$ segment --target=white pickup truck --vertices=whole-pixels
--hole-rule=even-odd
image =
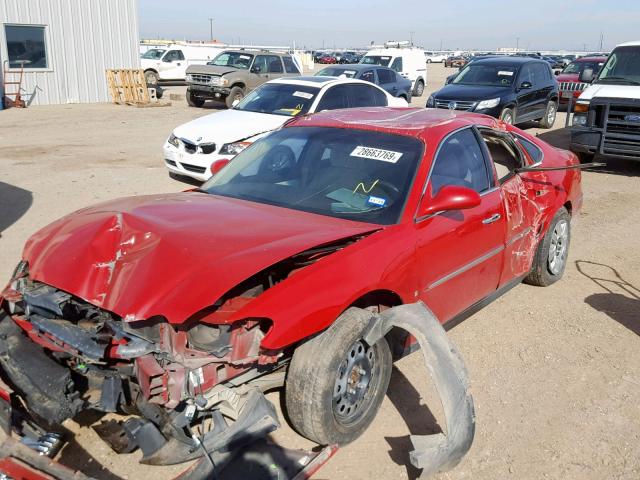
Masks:
[[[582,161],[589,161],[596,154],[606,157],[621,157],[640,161],[640,40],[619,45],[611,52],[597,78],[592,69],[585,69],[580,76],[580,81],[592,83],[585,89],[576,102],[571,133],[571,150],[580,156]]]
[[[184,81],[187,67],[191,65],[202,65],[214,59],[217,55],[224,50],[220,47],[212,47],[205,45],[186,45],[175,44],[162,48],[158,48],[150,49],[141,56],[141,67],[144,72],[147,84],[153,85],[157,85],[160,80],[167,81]]]

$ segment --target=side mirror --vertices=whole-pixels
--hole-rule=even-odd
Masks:
[[[555,76],[557,76],[562,72],[559,70],[555,70],[554,73]]]
[[[261,71],[261,70],[260,66],[256,65],[255,65],[251,68],[251,72],[254,73],[260,73]]]
[[[530,89],[533,87],[532,83],[528,81],[521,82],[520,89]]]
[[[595,77],[593,68],[586,68],[580,73],[579,77],[579,81],[585,83],[592,83]]]
[[[448,76],[445,81],[445,85],[446,85],[450,84],[457,75],[458,74],[455,74]]]
[[[435,197],[431,198],[424,196],[421,201],[418,210],[418,218],[442,211],[460,210],[473,208],[479,206],[481,202],[481,198],[478,192],[470,188],[458,186],[444,186],[439,191]]]

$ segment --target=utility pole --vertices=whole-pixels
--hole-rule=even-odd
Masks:
[[[444,51],[443,50],[443,41],[441,38],[440,43],[440,52]]]
[[[519,49],[519,39],[521,38],[517,37],[516,38],[516,53]]]
[[[586,43],[583,43],[583,52],[586,52]]]
[[[210,26],[210,41],[213,41],[213,18],[209,18]]]
[[[415,32],[413,31],[411,31],[410,34],[410,45],[413,46],[413,37]]]
[[[599,52],[602,52],[603,50],[603,42],[604,38],[603,36],[603,32],[600,32],[600,39],[599,48]]]

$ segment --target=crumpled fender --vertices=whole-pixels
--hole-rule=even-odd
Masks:
[[[444,329],[436,317],[422,302],[412,304],[402,305],[384,311],[372,319],[368,330],[363,337],[366,342],[371,345],[380,339],[395,326],[405,330],[415,337],[419,344],[427,367],[441,400],[446,419],[446,434],[442,433],[431,435],[412,435],[411,439],[414,449],[410,454],[410,461],[417,468],[422,469],[421,478],[426,478],[434,474],[454,468],[471,447],[475,432],[475,414],[473,398],[468,391],[469,385],[467,372],[461,355],[448,338]]]

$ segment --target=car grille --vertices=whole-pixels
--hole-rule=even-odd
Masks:
[[[214,143],[206,143],[204,144],[200,144],[199,146],[203,154],[210,154],[215,152],[216,148],[216,144]]]
[[[186,170],[190,172],[202,174],[205,173],[206,169],[207,168],[199,166],[183,163],[179,164]]]
[[[582,91],[589,85],[585,83],[575,82],[560,82],[559,85],[559,90],[562,91],[572,91],[570,92]]]
[[[215,76],[208,74],[190,74],[192,83],[208,85],[218,85],[220,76]]]
[[[182,142],[185,150],[187,153],[194,154],[196,153],[198,146],[195,144],[181,139]]]
[[[446,109],[467,111],[471,110],[475,105],[476,102],[470,101],[443,100],[436,100],[436,108]]]
[[[165,162],[169,165],[175,167],[177,166],[175,161],[169,159],[165,159]]]
[[[627,104],[611,103],[605,107],[604,116],[605,121],[602,141],[601,152],[605,154],[633,157],[640,157],[640,103],[631,101]]]

